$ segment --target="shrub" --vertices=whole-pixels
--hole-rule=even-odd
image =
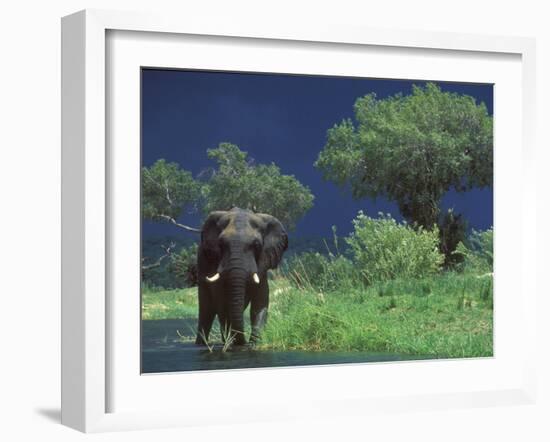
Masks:
[[[467,239],[459,244],[455,253],[463,257],[463,262],[462,269],[467,272],[484,273],[493,272],[493,229],[491,228],[484,231],[473,230]]]
[[[181,248],[181,249],[177,254],[173,255],[170,265],[169,271],[174,274],[179,287],[192,287],[196,285],[198,281],[197,262],[197,252],[198,244],[193,244],[190,246]]]
[[[399,224],[389,215],[380,214],[378,219],[371,218],[359,212],[358,216],[353,220],[354,230],[345,240],[350,246],[354,257],[354,261],[367,283],[390,280],[396,278],[422,278],[438,272],[444,260],[444,256],[439,250],[439,233],[436,227],[429,232],[420,227],[416,230],[404,222]]]
[[[286,262],[282,270],[284,274],[293,284],[299,288],[309,288],[319,291],[329,291],[335,289],[349,286],[358,282],[358,278],[351,260],[342,255],[334,255],[330,253],[326,255],[316,252],[307,252],[290,257]]]

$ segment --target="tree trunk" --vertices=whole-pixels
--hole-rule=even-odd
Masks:
[[[438,225],[440,209],[439,208],[440,199],[433,197],[417,198],[411,200],[398,202],[400,212],[407,222],[418,227],[421,227],[426,230],[431,230]]]

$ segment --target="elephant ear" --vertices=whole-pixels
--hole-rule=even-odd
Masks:
[[[208,259],[210,261],[219,261],[221,258],[221,252],[219,242],[219,236],[222,230],[220,223],[222,216],[227,212],[219,211],[211,213],[205,221],[201,230],[201,249]]]
[[[270,269],[275,269],[279,264],[282,258],[284,252],[288,247],[288,236],[281,222],[273,216],[264,214],[259,214],[265,223],[263,231],[263,247],[258,262],[258,267],[260,272],[264,272]]]

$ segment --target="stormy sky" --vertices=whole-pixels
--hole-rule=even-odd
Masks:
[[[413,84],[424,85],[426,81],[398,80],[335,77],[145,69],[142,72],[142,164],[147,167],[160,158],[176,162],[196,176],[203,170],[215,164],[207,158],[206,149],[217,147],[220,142],[230,142],[237,145],[258,163],[276,163],[284,174],[292,174],[315,195],[314,207],[300,220],[294,234],[302,236],[331,236],[331,225],[336,225],[339,234],[347,234],[351,228],[351,221],[360,209],[373,217],[380,211],[401,219],[395,203],[380,198],[376,200],[363,199],[358,201],[352,199],[349,189],[340,189],[334,184],[323,180],[320,171],[314,168],[313,164],[325,143],[327,129],[344,119],[353,116],[353,103],[359,97],[374,91],[379,99],[398,93],[410,94]],[[492,189],[476,189],[465,193],[448,192],[443,201],[444,209],[452,207],[466,218],[471,228],[484,229],[493,226],[493,200]],[[473,96],[477,102],[484,102],[492,116],[493,110],[493,85],[435,82],[444,90]],[[143,236],[169,235],[180,234],[181,230],[173,226],[143,222]],[[186,214],[180,219],[190,225],[200,226],[200,217],[196,214]]]

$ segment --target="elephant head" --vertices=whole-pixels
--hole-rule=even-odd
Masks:
[[[227,211],[217,211],[210,214],[203,225],[199,250],[199,282],[205,284],[216,297],[217,311],[222,328],[228,326],[235,334],[235,344],[244,344],[244,329],[243,312],[250,299],[254,309],[254,295],[263,288],[267,302],[267,271],[277,267],[288,244],[288,238],[282,223],[271,215],[263,214],[237,208]]]

